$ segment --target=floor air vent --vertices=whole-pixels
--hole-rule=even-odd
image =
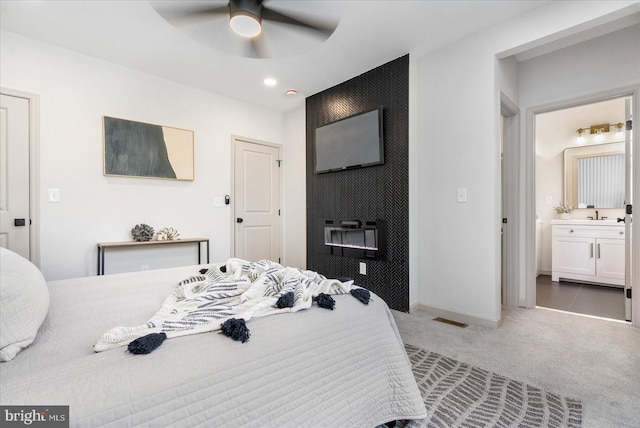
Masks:
[[[462,323],[447,319],[439,317],[437,317],[432,320],[447,324],[462,328],[464,328],[468,327],[468,324]]]

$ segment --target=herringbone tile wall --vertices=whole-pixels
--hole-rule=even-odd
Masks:
[[[409,56],[406,55],[306,99],[307,199],[307,267],[330,277],[348,276],[355,279],[357,284],[367,288],[382,297],[391,308],[406,312],[409,308],[409,240],[408,162]],[[385,152],[385,165],[320,174],[314,174],[314,132],[315,128],[358,113],[375,109],[382,104],[384,110],[383,117]],[[386,260],[367,260],[323,254],[321,229],[325,219],[348,220],[386,220],[388,229]],[[360,261],[367,261],[367,275],[358,274]]]

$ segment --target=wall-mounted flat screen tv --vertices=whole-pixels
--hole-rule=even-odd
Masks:
[[[315,129],[315,173],[323,173],[361,167],[384,164],[383,110],[382,105],[377,109],[357,114],[328,124]]]

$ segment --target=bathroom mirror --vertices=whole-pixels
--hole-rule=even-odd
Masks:
[[[625,153],[624,142],[566,148],[564,152],[564,181],[565,203],[578,208],[623,208],[625,192]]]

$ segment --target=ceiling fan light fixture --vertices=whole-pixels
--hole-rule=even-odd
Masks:
[[[262,14],[263,8],[261,0],[233,0],[229,2],[229,25],[234,32],[240,36],[249,38],[258,36],[262,30]]]
[[[261,31],[261,23],[259,17],[244,11],[235,11],[231,13],[230,22],[230,26],[233,31],[240,36],[250,38],[258,36]]]

